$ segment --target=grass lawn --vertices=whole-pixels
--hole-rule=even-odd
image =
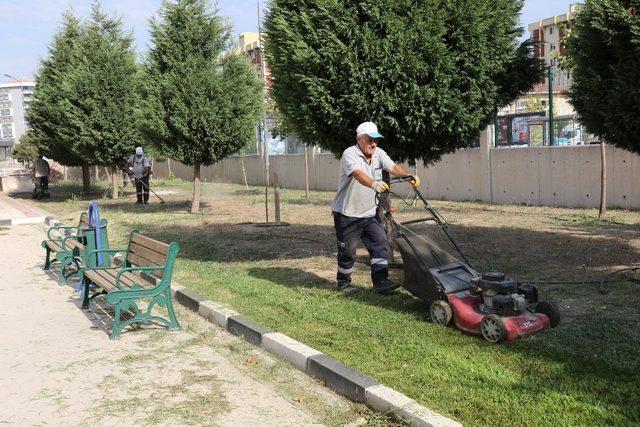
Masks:
[[[165,242],[178,241],[181,247],[175,280],[278,331],[291,336],[399,390],[428,407],[470,425],[637,425],[640,421],[640,317],[638,285],[632,282],[611,284],[612,294],[601,296],[593,284],[539,286],[542,298],[557,301],[564,316],[559,328],[519,341],[494,345],[451,328],[441,328],[428,321],[428,306],[403,291],[390,296],[375,296],[370,290],[366,252],[361,252],[355,280],[362,290],[347,297],[333,290],[335,241],[330,210],[331,193],[313,193],[306,199],[301,191],[283,190],[282,219],[292,225],[285,228],[258,228],[251,223],[264,222],[263,189],[221,184],[204,184],[202,215],[188,214],[190,185],[182,182],[161,182],[155,188],[169,203],[160,206],[152,194],[152,205],[136,207],[130,186],[127,198],[100,201],[102,217],[109,219],[112,247],[122,247],[132,227]],[[597,220],[595,210],[490,205],[475,203],[433,202],[460,233],[467,254],[479,253],[485,261],[474,261],[479,270],[495,268],[526,281],[593,280],[619,266],[637,265],[640,248],[640,212],[612,211],[606,220]],[[66,222],[76,222],[79,212],[87,208],[89,197],[77,197],[80,188],[68,184],[51,187],[52,200],[36,203]],[[417,217],[419,213],[401,204],[401,218]],[[101,198],[104,190],[99,188],[93,196]]]

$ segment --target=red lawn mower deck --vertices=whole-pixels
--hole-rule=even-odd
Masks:
[[[559,311],[553,303],[539,300],[537,289],[533,286],[516,280],[499,272],[491,271],[482,275],[473,269],[450,232],[451,228],[435,209],[424,199],[419,190],[415,190],[416,197],[423,202],[425,210],[429,213],[428,217],[401,223],[396,221],[390,209],[385,209],[385,215],[394,228],[394,242],[402,256],[405,276],[403,287],[413,295],[429,303],[431,320],[438,325],[445,326],[453,322],[458,329],[466,333],[483,336],[489,342],[496,343],[523,338],[557,326],[560,320]],[[433,240],[412,231],[407,225],[434,221],[440,228],[451,245],[460,255],[462,261],[440,248]],[[396,178],[390,181],[407,181],[410,177]]]

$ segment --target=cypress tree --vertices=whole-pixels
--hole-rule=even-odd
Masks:
[[[112,170],[113,198],[118,198],[119,171],[141,140],[136,123],[136,109],[138,105],[138,80],[132,34],[124,32],[121,18],[109,16],[102,11],[98,1],[92,5],[91,19],[85,26],[82,36],[77,46],[79,61],[70,74],[68,81],[70,93],[66,99],[67,105],[67,118],[75,130],[75,137],[73,141],[73,150],[92,164],[110,166]]]
[[[318,144],[338,154],[354,142],[354,131],[359,123],[369,120],[376,121],[385,137],[384,149],[397,160],[436,161],[444,154],[468,145],[494,117],[497,108],[507,104],[542,79],[542,62],[532,57],[532,42],[519,43],[518,38],[524,31],[519,25],[519,16],[524,0],[272,0],[266,22],[267,55],[274,80],[273,95],[289,127],[310,144]]]
[[[640,0],[587,0],[578,11],[567,42],[567,64],[573,73],[573,84],[570,93],[571,102],[587,129],[604,141],[640,155]]]
[[[247,57],[235,54],[223,54],[230,46],[230,28],[216,10],[212,10],[206,0],[179,0],[164,2],[157,17],[152,21],[151,29],[152,46],[146,60],[141,123],[145,137],[168,156],[194,168],[194,187],[191,212],[198,213],[200,205],[200,168],[217,162],[245,147],[254,137],[263,102],[261,82]]]
[[[63,165],[70,166],[82,166],[83,174],[83,189],[86,194],[90,189],[90,176],[87,162],[73,150],[73,143],[75,139],[75,130],[68,120],[68,104],[64,101],[69,95],[69,89],[68,80],[70,72],[76,67],[79,61],[77,46],[82,36],[82,26],[71,10],[66,10],[62,16],[62,26],[54,36],[48,51],[48,56],[41,61],[40,67],[35,79],[36,83],[33,98],[27,114],[27,119],[30,125],[29,138],[32,144],[37,147],[38,152]]]

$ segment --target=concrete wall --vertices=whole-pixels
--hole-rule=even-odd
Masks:
[[[580,146],[525,148],[489,148],[489,143],[493,138],[493,131],[490,127],[482,136],[480,148],[463,150],[444,156],[442,160],[434,165],[418,167],[418,173],[424,181],[428,198],[461,201],[482,201],[499,204],[520,204],[569,207],[598,207],[600,194],[600,146]],[[606,201],[610,207],[640,210],[640,156],[608,145],[607,150],[608,184]],[[250,185],[264,185],[264,174],[260,156],[230,157],[214,166],[202,168],[202,180],[214,182],[243,183],[242,162]],[[339,161],[331,155],[309,151],[309,183],[312,190],[336,190],[339,173]],[[270,156],[270,171],[278,173],[281,187],[304,189],[304,155]],[[193,169],[172,160],[171,169],[181,179],[192,180]],[[167,163],[160,163],[155,165],[155,178],[161,178],[169,175]]]
[[[26,173],[20,173],[22,174],[17,174],[0,176],[0,191],[10,194],[17,193],[25,193],[32,192],[34,188],[34,185],[30,174]]]

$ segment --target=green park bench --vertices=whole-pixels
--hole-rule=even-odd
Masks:
[[[130,236],[127,249],[108,249],[91,251],[86,255],[88,262],[99,253],[110,255],[125,253],[124,261],[117,267],[109,268],[103,267],[99,268],[87,267],[81,269],[79,275],[83,282],[84,290],[83,309],[88,309],[91,300],[100,295],[106,295],[106,302],[115,308],[114,323],[110,338],[116,339],[126,326],[137,323],[160,322],[172,330],[178,330],[180,327],[173,308],[170,287],[174,264],[180,246],[175,242],[168,244],[147,237],[134,230]],[[160,307],[167,307],[169,319],[155,315],[152,311],[156,305]],[[121,315],[126,312],[132,313],[132,317],[124,321]],[[99,288],[93,295],[89,296],[91,284]],[[141,308],[140,303],[147,301],[146,308]]]
[[[89,229],[89,217],[86,212],[82,212],[77,226],[54,226],[48,229],[47,234],[47,238],[41,242],[41,246],[46,250],[46,256],[44,270],[49,270],[53,262],[59,262],[61,267],[60,282],[65,283],[68,278],[79,271],[85,255],[88,235],[83,232]],[[103,246],[108,247],[108,238],[106,232],[107,220],[101,220],[101,227],[103,234],[102,238]],[[76,270],[69,272],[66,269],[75,263]],[[95,247],[95,236],[89,244],[88,248]],[[53,253],[55,258],[51,259]]]

